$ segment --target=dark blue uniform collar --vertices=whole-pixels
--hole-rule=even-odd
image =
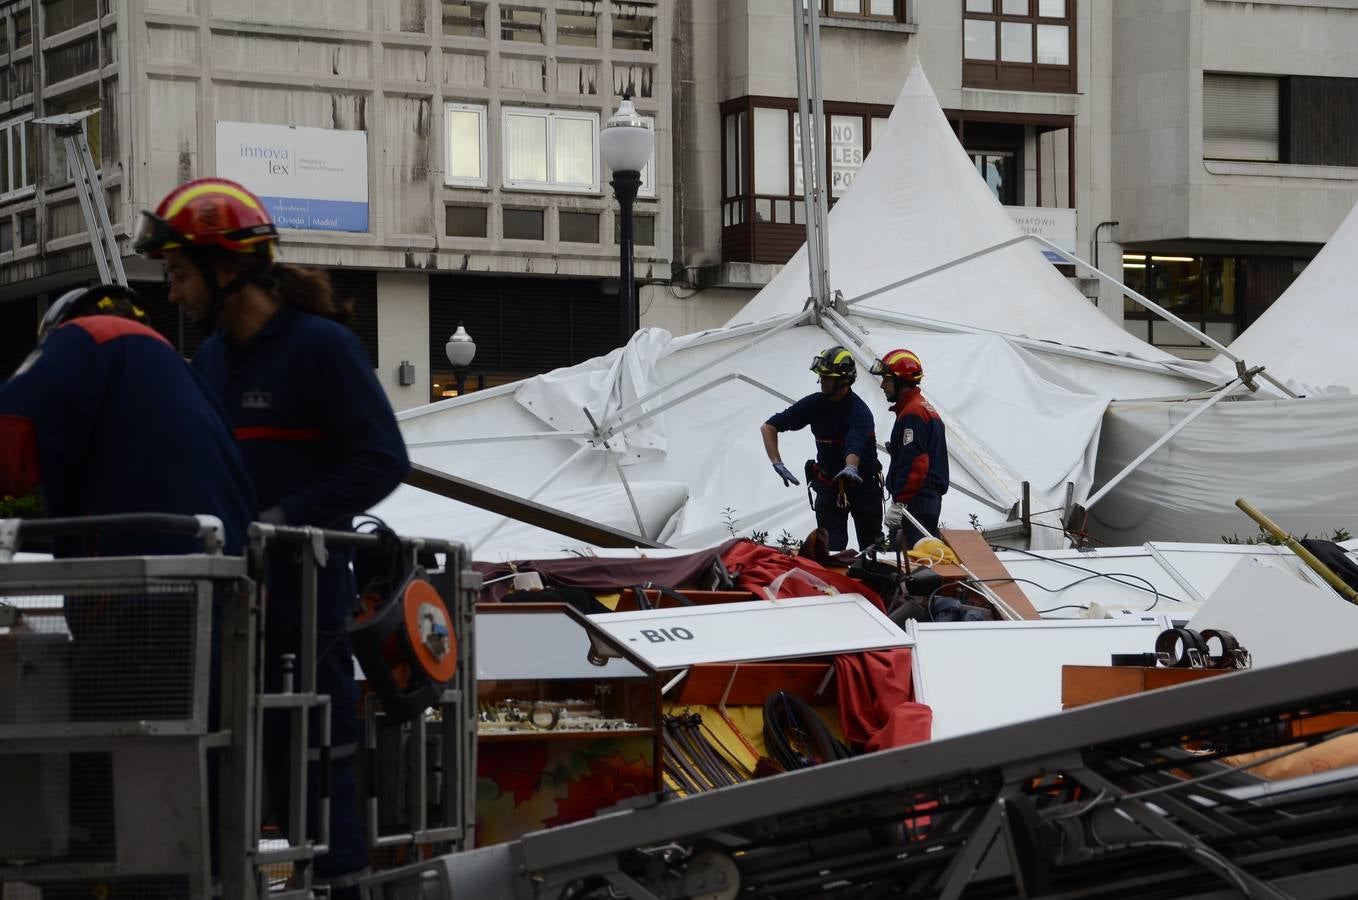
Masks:
[[[227,345],[237,352],[249,349],[284,331],[303,316],[309,314],[285,302],[284,302],[256,333],[243,342],[237,342],[228,329],[221,329],[223,338]]]

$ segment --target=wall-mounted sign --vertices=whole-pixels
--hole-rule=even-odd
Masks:
[[[700,663],[738,662],[810,656],[909,646],[913,641],[869,601],[858,593],[765,601],[757,601],[593,615],[588,618],[615,643],[657,670],[681,668]]]
[[[1069,253],[1076,254],[1076,210],[1063,208],[1008,206],[1004,209],[1009,213],[1022,232],[1026,234],[1034,234],[1044,238]],[[1059,264],[1070,264],[1064,258],[1044,247],[1041,251],[1049,261]]]
[[[368,232],[368,157],[366,132],[218,121],[216,135],[217,176],[239,182],[261,198],[278,228],[358,232]]]

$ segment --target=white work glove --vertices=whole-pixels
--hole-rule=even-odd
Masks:
[[[892,502],[887,508],[883,518],[883,525],[889,529],[894,529],[900,527],[905,520],[905,516],[906,504],[899,502]]]

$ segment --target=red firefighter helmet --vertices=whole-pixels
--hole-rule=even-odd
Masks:
[[[908,349],[896,349],[887,353],[879,360],[875,362],[871,370],[872,374],[879,377],[889,375],[916,384],[922,380],[924,374],[922,365],[917,355]]]
[[[264,254],[271,258],[273,245],[278,241],[278,233],[264,204],[251,192],[236,182],[215,178],[203,178],[188,182],[176,188],[161,201],[154,213],[144,212],[134,240],[134,250],[151,258],[160,258],[164,250],[218,247],[232,252]]]

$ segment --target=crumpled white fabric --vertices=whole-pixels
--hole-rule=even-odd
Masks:
[[[515,393],[515,401],[527,411],[558,431],[593,431],[586,409],[598,425],[607,427],[619,423],[618,414],[660,385],[656,372],[656,363],[668,354],[672,336],[661,328],[647,328],[638,331],[624,347],[616,349],[605,356],[528,379]],[[608,448],[618,455],[618,463],[625,465],[664,457],[668,444],[662,416],[642,420],[608,438]],[[664,402],[662,397],[622,416],[623,422]]]

